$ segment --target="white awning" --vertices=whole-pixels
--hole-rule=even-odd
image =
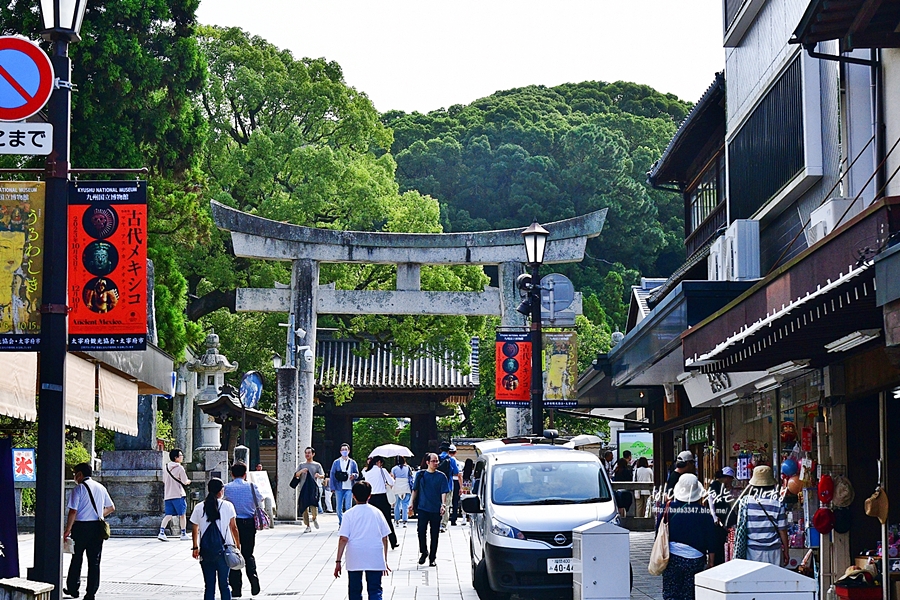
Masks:
[[[3,377],[0,377],[0,414],[14,418],[35,421],[37,416],[36,405],[37,354],[32,352],[4,352],[0,357],[0,365],[3,371]]]
[[[95,364],[72,354],[66,354],[65,381],[65,423],[70,426],[92,431],[96,428],[95,409],[95,391],[96,387]]]
[[[134,436],[138,435],[138,385],[102,368],[99,371],[99,420],[100,426],[128,435]]]

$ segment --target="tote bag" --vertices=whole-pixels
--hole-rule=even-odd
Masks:
[[[648,572],[652,575],[657,576],[662,574],[667,567],[670,558],[669,549],[668,505],[667,504],[661,519],[657,533],[651,552],[648,567]]]

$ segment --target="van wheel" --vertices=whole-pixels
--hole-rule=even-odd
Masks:
[[[486,562],[482,560],[476,566],[473,561],[473,586],[481,600],[509,600],[510,594],[497,592],[491,589],[487,574]]]

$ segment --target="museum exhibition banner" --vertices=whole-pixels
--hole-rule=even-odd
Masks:
[[[15,352],[38,350],[40,342],[44,229],[45,182],[0,182],[0,351]]]
[[[544,332],[542,336],[542,344],[544,359],[543,363],[544,371],[543,375],[544,387],[543,403],[545,408],[569,408],[577,406],[577,387],[578,375],[577,352],[577,335],[575,331],[563,331],[559,332]]]
[[[532,345],[530,332],[500,332],[496,333],[495,351],[495,405],[502,407],[525,408],[530,407],[531,391],[532,363]]]

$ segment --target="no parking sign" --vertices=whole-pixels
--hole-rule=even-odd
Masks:
[[[20,37],[6,36],[0,38],[0,121],[17,121],[25,119],[37,113],[48,101],[52,92],[54,75],[51,63],[45,52],[35,43]]]

